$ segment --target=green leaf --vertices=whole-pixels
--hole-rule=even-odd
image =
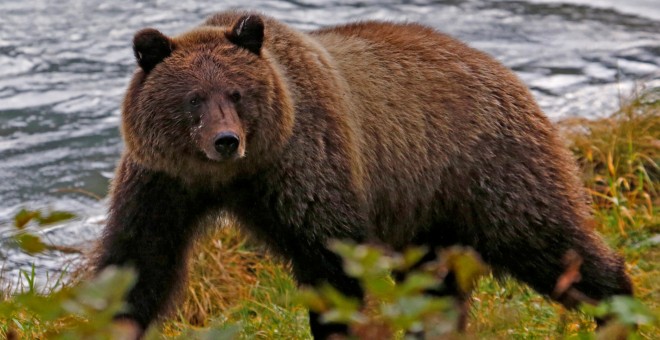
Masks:
[[[324,284],[320,289],[321,294],[334,306],[336,306],[342,309],[357,311],[360,307],[360,303],[357,299],[345,296],[335,288],[328,284]]]
[[[380,276],[374,276],[362,281],[362,284],[366,290],[367,293],[379,299],[387,301],[392,300],[395,296],[394,292],[397,288],[392,280],[387,276],[384,275]]]
[[[49,247],[44,243],[43,243],[39,237],[31,234],[24,233],[16,236],[16,240],[21,249],[30,254],[41,253]]]
[[[74,218],[76,215],[72,213],[65,211],[53,211],[46,215],[45,215],[39,210],[35,210],[21,209],[14,217],[14,223],[15,227],[19,229],[23,229],[30,221],[35,220],[42,226],[56,223]]]
[[[136,275],[134,270],[124,268],[108,267],[97,276],[93,282],[84,283],[77,291],[75,295],[75,301],[88,308],[99,311],[106,311],[111,310],[111,315],[124,308],[122,300],[125,295],[135,282]]]
[[[55,320],[64,314],[59,302],[59,298],[57,294],[49,296],[38,295],[31,291],[17,296],[15,300],[20,305],[23,310],[29,311],[39,318],[39,320],[46,322]]]
[[[442,308],[444,308],[444,303],[439,303],[437,298],[421,295],[410,297],[404,297],[398,300],[398,304],[400,307],[403,315],[407,316],[414,319],[418,319],[426,313],[433,311],[438,311]]]
[[[328,308],[325,300],[321,294],[312,288],[301,288],[297,295],[297,301],[304,305],[311,310],[317,312],[322,312],[327,310]]]
[[[443,251],[441,257],[449,270],[454,272],[459,289],[463,292],[471,292],[478,278],[488,272],[487,269],[476,252],[468,248],[456,247],[452,247]]]
[[[606,318],[604,317],[613,316],[620,324],[628,326],[643,325],[651,325],[657,322],[658,318],[647,306],[637,299],[629,296],[615,296],[610,299],[604,301],[596,306],[586,305],[582,305],[581,308],[585,313],[597,317]]]
[[[451,309],[452,305],[451,299],[447,298],[440,298],[423,295],[417,295],[413,296],[405,296],[400,298],[393,304],[381,305],[382,314],[387,317],[396,327],[404,329],[410,329],[423,320],[426,316]]]
[[[15,227],[19,229],[23,229],[32,219],[39,218],[41,214],[41,212],[37,210],[34,211],[25,209],[21,209],[14,217],[14,221]]]
[[[239,331],[242,329],[237,325],[232,325],[222,328],[213,328],[203,331],[199,331],[195,332],[198,339],[203,340],[230,340],[239,338]]]
[[[434,288],[439,286],[440,284],[439,280],[434,276],[430,274],[417,272],[413,272],[408,275],[402,284],[398,288],[399,296],[403,296],[415,294],[419,294],[423,292],[428,289]]]
[[[652,324],[656,321],[656,317],[649,308],[637,299],[627,296],[614,296],[609,302],[610,312],[616,316],[620,322],[626,325],[639,325]]]
[[[397,270],[407,270],[418,263],[429,251],[426,247],[412,247],[405,250],[403,254],[403,262]]]
[[[48,214],[49,215],[43,216],[37,216],[37,219],[40,225],[47,225],[71,219],[75,217],[76,217],[76,215],[72,213],[64,211],[53,211]]]
[[[364,316],[359,311],[360,307],[360,303],[357,299],[345,296],[333,287],[328,284],[321,286],[320,291],[323,297],[327,300],[329,305],[333,307],[330,310],[322,314],[322,322],[337,322],[342,323],[361,322],[364,320]]]

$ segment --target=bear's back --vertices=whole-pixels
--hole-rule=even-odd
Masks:
[[[310,33],[331,55],[335,64],[349,89],[355,116],[366,129],[381,128],[400,137],[398,132],[419,133],[426,131],[436,138],[451,138],[459,131],[463,135],[472,131],[482,134],[497,133],[502,124],[515,124],[526,125],[530,119],[541,127],[548,123],[527,89],[513,73],[490,56],[446,35],[424,26],[416,24],[397,24],[381,22],[364,22],[318,30]],[[396,142],[390,135],[385,139]],[[448,145],[453,143],[438,143]]]
[[[390,234],[416,226],[401,225],[406,222],[433,219],[432,205],[426,203],[445,197],[459,198],[463,191],[467,196],[474,179],[469,176],[476,169],[485,169],[484,163],[492,162],[495,154],[502,163],[519,163],[522,157],[530,158],[522,162],[531,162],[541,154],[543,159],[555,154],[547,140],[553,140],[549,121],[543,115],[527,89],[514,74],[491,57],[431,28],[415,24],[395,24],[379,22],[364,22],[318,30],[310,33],[329,53],[349,89],[351,117],[360,127],[361,154],[371,195],[372,217],[381,226],[394,226]],[[513,142],[544,147],[521,155],[518,150],[506,148]]]

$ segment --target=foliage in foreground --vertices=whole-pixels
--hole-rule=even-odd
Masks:
[[[607,119],[593,120],[572,119],[560,122],[559,127],[582,167],[584,182],[594,201],[595,227],[625,256],[636,290],[636,299],[616,298],[584,312],[569,312],[543,298],[525,286],[509,280],[499,281],[488,275],[475,282],[468,326],[465,336],[477,338],[595,338],[594,325],[588,315],[612,314],[618,321],[597,335],[611,339],[633,322],[642,325],[631,337],[653,339],[659,332],[657,317],[660,308],[660,251],[657,239],[660,233],[658,184],[660,180],[659,156],[660,144],[660,101],[652,99],[655,92],[638,98]],[[231,227],[218,230],[198,244],[193,254],[190,277],[184,301],[171,319],[149,334],[150,338],[168,337],[209,339],[236,338],[309,338],[306,305],[323,313],[328,320],[348,322],[355,331],[365,337],[403,337],[403,330],[415,331],[423,328],[436,335],[452,335],[456,312],[449,300],[430,298],[419,293],[425,288],[439,283],[438,276],[425,271],[414,272],[401,284],[395,287],[387,272],[406,267],[419,251],[414,249],[404,254],[388,254],[377,248],[336,244],[333,248],[345,258],[347,273],[359,278],[370,297],[367,308],[361,311],[356,304],[331,289],[305,290],[299,295],[286,265],[250,244]],[[0,302],[0,337],[49,338],[106,338],[114,334],[108,323],[110,313],[122,308],[121,297],[134,278],[130,272],[118,271],[90,282],[71,285],[46,295],[39,294],[33,285],[16,296],[3,289]],[[17,226],[48,220],[49,215],[27,211],[16,219]],[[16,240],[25,251],[38,251],[30,237],[27,243]],[[479,270],[465,276],[472,282]],[[33,273],[24,273],[29,283]]]
[[[328,285],[317,289],[306,288],[298,296],[298,300],[310,308],[321,313],[324,321],[346,323],[360,339],[390,339],[423,331],[432,338],[456,337],[457,310],[452,298],[425,295],[423,291],[443,285],[441,278],[451,271],[456,275],[459,289],[464,292],[472,291],[478,278],[487,271],[475,253],[467,249],[455,247],[442,251],[440,262],[417,270],[408,271],[427,251],[422,248],[412,248],[401,254],[393,254],[371,246],[334,242],[330,247],[343,258],[345,272],[358,279],[371,303],[363,309],[358,301],[344,296]],[[130,269],[120,269],[109,267],[94,279],[76,284],[47,295],[39,294],[33,287],[0,303],[0,320],[6,323],[1,329],[7,338],[17,338],[19,334],[29,337],[43,337],[55,339],[115,339],[123,330],[112,323],[112,315],[126,309],[123,299],[137,277]],[[612,316],[614,321],[598,333],[601,338],[617,338],[621,334],[627,334],[636,326],[654,325],[657,321],[655,315],[637,299],[626,297],[615,297],[596,306],[584,309],[588,314],[596,316]],[[270,338],[276,334],[261,334],[259,330],[250,331],[243,322],[228,322],[224,320],[206,328],[196,329],[190,325],[182,328],[175,338],[188,339],[232,339],[244,336]],[[394,284],[389,275],[392,271],[409,272],[399,284]],[[166,335],[151,328],[145,339],[161,338]],[[581,338],[590,338],[589,334],[583,332]],[[256,309],[272,307],[264,304]],[[41,333],[33,331],[41,328],[45,331]],[[264,311],[253,311],[256,316]],[[276,327],[286,327],[286,323]],[[298,327],[301,323],[292,323]]]
[[[459,289],[464,292],[470,292],[476,281],[487,270],[472,250],[455,247],[445,250],[439,255],[442,260],[415,270],[409,271],[429,250],[422,248],[411,248],[400,254],[390,254],[376,247],[337,242],[333,242],[329,247],[343,258],[345,272],[359,281],[371,303],[367,309],[361,308],[360,302],[346,297],[327,284],[319,289],[305,289],[301,296],[304,303],[311,309],[322,314],[322,321],[343,323],[349,325],[353,333],[364,339],[393,339],[397,333],[405,332],[413,334],[423,331],[435,338],[450,335],[458,321],[459,313],[452,298],[440,298],[425,294],[425,290],[436,289],[442,285],[442,280],[450,271],[456,275]],[[388,275],[394,271],[407,274],[396,285]]]
[[[68,286],[47,295],[39,294],[36,290],[34,285],[30,285],[29,289],[4,301],[0,305],[0,320],[4,324],[0,328],[7,338],[16,338],[20,332],[27,337],[42,337],[50,339],[78,339],[82,338],[107,339],[112,338],[113,334],[111,323],[113,316],[126,308],[123,300],[128,289],[133,285],[136,275],[129,269],[120,269],[109,267],[92,281],[80,283],[74,286]],[[43,333],[33,333],[30,331],[42,329]],[[65,324],[67,327],[57,327]]]

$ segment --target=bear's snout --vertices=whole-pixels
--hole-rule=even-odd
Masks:
[[[235,154],[238,149],[240,142],[239,136],[232,132],[228,131],[223,131],[215,136],[214,143],[214,147],[220,156],[224,158],[229,158]]]

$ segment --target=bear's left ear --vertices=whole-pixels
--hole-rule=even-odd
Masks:
[[[260,51],[263,44],[264,34],[264,24],[261,18],[257,15],[245,15],[238,20],[230,31],[226,33],[226,37],[233,43],[254,53],[260,56]]]
[[[143,69],[145,73],[149,73],[155,66],[171,55],[174,48],[173,42],[163,34],[157,30],[150,28],[146,28],[136,33],[133,40],[133,46],[134,52],[138,65]]]

